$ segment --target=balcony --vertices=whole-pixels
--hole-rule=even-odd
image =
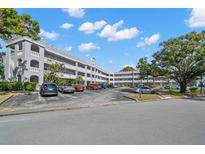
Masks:
[[[38,58],[40,57],[40,53],[33,51],[31,51],[31,55],[35,57],[39,57]]]
[[[76,75],[64,73],[57,73],[59,77],[69,79],[75,79],[76,77]]]
[[[32,72],[39,73],[40,71],[40,69],[36,67],[30,67],[30,71]]]

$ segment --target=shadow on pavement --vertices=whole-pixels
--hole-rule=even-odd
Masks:
[[[195,97],[183,98],[185,99],[197,101],[204,101],[205,103],[205,96],[193,96]]]
[[[124,92],[135,93],[132,88],[127,88],[123,89],[120,89],[121,92]]]

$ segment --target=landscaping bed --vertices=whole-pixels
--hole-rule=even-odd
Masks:
[[[151,101],[158,100],[162,99],[162,97],[156,94],[142,94],[141,96],[138,94],[128,94],[124,96],[126,97],[136,101]]]

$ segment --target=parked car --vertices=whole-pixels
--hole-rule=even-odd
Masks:
[[[98,90],[99,88],[97,84],[91,84],[87,86],[87,89],[92,90]]]
[[[43,83],[40,88],[40,95],[42,96],[53,95],[57,96],[58,94],[58,88],[56,84],[52,83]]]
[[[108,83],[107,88],[114,88],[113,85],[114,84],[109,84]]]
[[[58,90],[63,93],[74,93],[75,91],[75,90],[71,84],[69,83],[65,83],[60,85],[59,84]]]
[[[110,84],[106,87],[111,88],[117,88],[117,85],[111,84]]]
[[[118,88],[118,86],[117,85],[113,85],[113,88]]]
[[[99,85],[98,83],[98,88],[101,89],[106,89],[107,87],[104,83],[100,83]]]
[[[138,87],[134,88],[134,92],[139,93],[141,92],[142,93],[150,94],[155,92],[154,89],[151,88],[147,86],[140,86],[142,87]]]
[[[79,85],[75,85],[74,87],[76,92],[83,92],[85,88],[83,87],[85,86]]]

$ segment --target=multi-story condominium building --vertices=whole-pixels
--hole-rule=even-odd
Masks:
[[[57,73],[61,78],[70,79],[74,79],[78,76],[81,76],[83,78],[85,85],[92,83],[98,83],[107,82],[115,84],[121,84],[134,85],[139,83],[143,83],[152,82],[153,78],[149,78],[145,80],[139,80],[139,69],[132,72],[124,72],[110,73],[104,70],[96,65],[96,60],[93,58],[91,62],[85,61],[64,53],[58,49],[51,46],[42,41],[38,40],[34,40],[30,38],[26,37],[19,37],[8,42],[7,41],[6,48],[7,46],[6,56],[4,57],[5,69],[5,80],[12,80],[14,79],[21,82],[31,81],[41,84],[44,82],[44,72],[48,71],[49,65],[53,62],[62,63],[65,67],[64,71]],[[162,78],[158,78],[155,82],[161,84],[167,81]],[[18,66],[23,64],[23,67],[18,67]],[[17,69],[24,67],[26,69]]]

